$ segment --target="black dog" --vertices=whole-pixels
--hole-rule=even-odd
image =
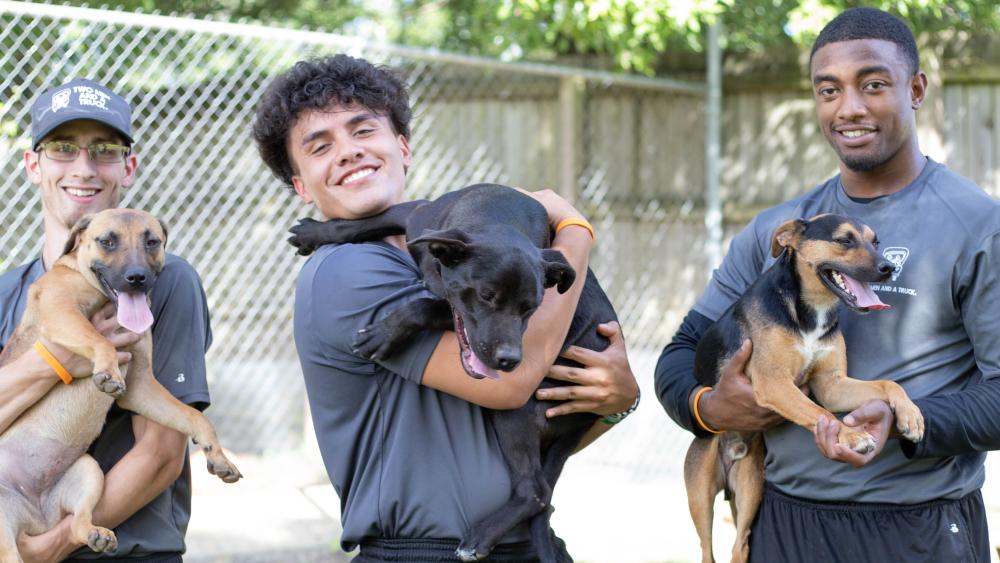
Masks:
[[[422,328],[455,329],[461,346],[463,368],[473,377],[499,377],[497,370],[510,371],[521,362],[521,341],[528,319],[539,305],[546,286],[565,292],[575,280],[575,273],[562,254],[548,248],[551,234],[545,208],[532,198],[508,187],[479,183],[447,194],[434,201],[416,201],[395,205],[379,215],[360,220],[301,221],[288,241],[299,248],[299,254],[308,254],[321,244],[368,241],[405,233],[409,250],[419,266],[426,285],[439,299],[420,299],[398,308],[385,319],[362,330],[354,341],[358,354],[375,359],[387,357],[393,349]],[[549,525],[551,492],[566,461],[598,417],[589,413],[577,413],[546,419],[544,412],[554,404],[531,399],[523,408],[512,410],[487,410],[511,475],[513,495],[503,507],[468,530],[456,553],[464,562],[485,558],[505,533],[529,517],[532,539],[542,561],[556,561]],[[565,344],[602,351],[610,344],[596,332],[596,325],[617,319],[613,307],[589,269],[585,283]],[[564,383],[545,379],[542,388]],[[560,358],[558,364],[580,366],[574,362]]]

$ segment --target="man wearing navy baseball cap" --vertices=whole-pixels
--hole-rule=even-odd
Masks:
[[[78,78],[40,94],[31,108],[32,147],[23,154],[27,178],[38,187],[41,198],[44,235],[40,257],[0,275],[0,351],[17,326],[25,308],[29,287],[58,259],[74,224],[85,215],[118,206],[123,193],[134,183],[138,160],[132,149],[131,108],[125,99],[102,84]],[[43,535],[19,537],[19,549],[25,561],[78,561],[180,562],[185,548],[184,538],[190,513],[191,487],[185,435],[113,406],[102,432],[88,451],[105,473],[105,489],[92,517],[95,525],[113,529],[117,537],[117,548],[98,554],[72,538],[69,516]],[[170,254],[151,294],[155,323],[152,329],[154,373],[162,385],[182,401],[202,410],[209,405],[204,356],[211,341],[208,309],[199,276],[183,258]],[[32,350],[0,368],[0,433],[60,380],[45,361]],[[113,303],[91,318],[96,328],[121,350],[139,340],[139,336],[118,326]],[[76,378],[90,376],[91,363],[54,344],[46,343],[49,349]],[[128,362],[129,354],[120,351],[119,362]]]

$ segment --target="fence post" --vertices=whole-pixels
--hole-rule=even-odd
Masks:
[[[706,249],[707,270],[710,274],[722,261],[723,222],[719,178],[721,98],[722,94],[721,53],[719,42],[722,23],[718,20],[709,27],[707,40],[706,113],[705,180],[706,184],[705,199],[705,224],[707,232]]]
[[[585,82],[580,76],[565,76],[560,78],[559,99],[559,158],[560,164],[558,193],[571,203],[576,204],[579,194],[579,174],[582,169],[580,165],[581,160],[584,131],[582,129],[583,98],[585,87]]]

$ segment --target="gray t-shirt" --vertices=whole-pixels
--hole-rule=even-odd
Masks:
[[[328,474],[342,503],[342,547],[349,551],[367,538],[459,539],[469,527],[501,506],[511,495],[510,479],[493,431],[479,406],[421,385],[423,371],[440,338],[440,332],[426,330],[384,362],[374,363],[351,353],[351,342],[357,331],[413,299],[432,296],[424,286],[411,256],[387,243],[327,245],[318,249],[299,272],[296,294],[294,330],[317,438]],[[529,536],[523,525],[501,541],[523,541]]]
[[[873,228],[881,241],[879,251],[897,265],[891,280],[872,287],[892,309],[860,316],[841,306],[840,317],[848,354],[848,374],[857,379],[888,379],[900,383],[912,398],[958,392],[1000,374],[1000,288],[997,284],[1000,253],[1000,205],[975,184],[931,160],[909,187],[869,202],[857,202],[846,196],[838,175],[803,196],[761,213],[733,240],[729,252],[694,309],[714,321],[775,260],[769,256],[770,240],[776,228],[784,221],[829,212],[852,216]],[[811,432],[787,422],[765,433],[767,448],[766,479],[785,493],[810,499],[892,503],[917,503],[937,498],[958,498],[980,488],[983,483],[985,452],[941,458],[906,459],[896,441],[890,441],[879,456],[861,469],[828,460],[818,452]]]
[[[164,267],[152,291],[153,334],[153,367],[157,380],[182,402],[203,410],[210,402],[206,379],[205,354],[211,342],[211,332],[206,298],[197,273],[184,259],[168,253]],[[119,545],[114,557],[138,557],[155,553],[175,553],[185,551],[184,537],[190,516],[191,500],[191,470],[186,458],[182,475],[162,493],[115,529]],[[29,286],[45,272],[40,258],[0,275],[0,350],[10,337],[20,320],[26,306]],[[107,418],[105,427],[89,451],[105,472],[109,471],[135,444],[130,413],[113,406]],[[74,554],[75,558],[99,559],[99,555],[88,549],[82,549]]]

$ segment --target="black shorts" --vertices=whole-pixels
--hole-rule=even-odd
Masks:
[[[942,499],[913,505],[814,502],[786,495],[768,485],[750,536],[750,562],[755,563],[858,563],[919,562],[936,563],[989,563],[991,558],[984,504],[979,490],[957,500]]]
[[[460,561],[455,554],[458,544],[458,540],[430,539],[397,539],[393,540],[368,540],[361,544],[360,553],[351,563],[376,563],[391,562],[430,563]],[[483,561],[487,563],[534,563],[538,561],[535,549],[529,541],[520,543],[500,544]],[[558,563],[574,563],[566,551],[564,542],[556,536],[554,540]]]

